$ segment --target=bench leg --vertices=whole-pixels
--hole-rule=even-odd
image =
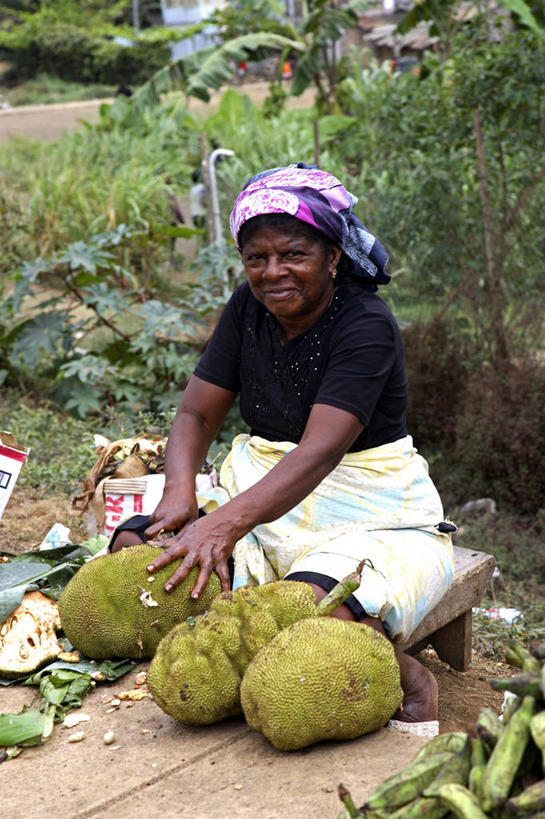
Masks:
[[[472,626],[472,612],[469,610],[439,629],[427,638],[428,642],[432,644],[439,658],[458,671],[467,671],[471,664]]]

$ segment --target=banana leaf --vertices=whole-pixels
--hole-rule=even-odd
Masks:
[[[0,554],[8,557],[9,561],[0,563],[0,624],[20,605],[26,591],[39,588],[42,592],[57,600],[63,588],[84,562],[99,551],[109,541],[105,536],[99,535],[78,545],[71,544],[51,549],[36,551],[32,550],[14,556],[0,550]]]
[[[21,713],[0,714],[0,748],[18,746],[38,745],[45,741],[51,734],[54,724],[63,720],[67,712],[82,705],[85,695],[96,686],[97,681],[91,677],[92,673],[101,672],[104,676],[104,680],[114,680],[124,675],[135,666],[136,662],[129,660],[107,661],[100,663],[82,659],[79,663],[73,664],[61,662],[54,662],[24,680],[25,685],[40,685],[41,708],[23,709]]]
[[[51,733],[54,722],[55,706],[49,703],[44,709],[31,709],[18,714],[10,714],[0,715],[0,748],[7,748],[17,745],[22,746],[37,745],[44,741]]]

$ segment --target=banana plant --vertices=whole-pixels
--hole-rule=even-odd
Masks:
[[[327,113],[338,113],[337,88],[343,75],[344,63],[335,46],[346,32],[358,25],[358,12],[368,7],[368,0],[353,0],[339,9],[336,0],[307,0],[303,5],[301,20],[296,24],[286,19],[278,22],[276,30],[271,30],[271,20],[267,17],[267,25],[260,26],[260,30],[232,37],[231,33],[237,30],[232,21],[222,32],[220,13],[201,25],[213,22],[218,27],[218,38],[225,38],[219,46],[206,47],[172,62],[158,71],[133,95],[133,102],[139,109],[158,104],[161,93],[178,89],[190,96],[209,101],[210,91],[219,89],[235,75],[239,63],[243,61],[256,61],[276,55],[280,67],[284,61],[291,58],[296,63],[290,93],[300,96],[311,84],[316,87],[319,106]],[[256,16],[250,19],[250,24],[259,25]],[[241,15],[245,11],[241,2]]]

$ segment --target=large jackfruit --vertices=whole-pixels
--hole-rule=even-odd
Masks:
[[[326,617],[300,621],[285,629],[259,651],[245,673],[241,687],[241,701],[245,717],[251,728],[262,733],[280,750],[296,750],[320,741],[351,739],[384,726],[401,704],[403,693],[401,688],[399,667],[391,643],[379,632],[361,623]]]
[[[148,672],[148,686],[156,702],[162,710],[184,724],[191,725],[209,724],[240,713],[240,683],[245,670],[255,653],[282,629],[299,619],[313,616],[316,612],[315,595],[309,584],[290,581],[278,581],[256,587],[242,587],[233,592],[222,593],[213,602],[209,611],[194,622],[188,621],[177,626],[160,642]]]
[[[25,593],[21,603],[0,626],[0,677],[15,678],[32,673],[45,663],[56,659],[62,649],[56,638],[56,630],[61,628],[57,603],[38,591]]]
[[[159,642],[174,626],[187,618],[204,612],[221,589],[219,578],[214,573],[198,601],[189,597],[198,575],[197,567],[171,592],[165,592],[163,585],[182,561],[174,561],[153,574],[147,572],[147,565],[157,557],[157,548],[142,544],[94,559],[83,565],[63,590],[59,600],[59,611],[64,632],[74,647],[90,658],[99,659],[118,657],[147,658],[152,657]]]

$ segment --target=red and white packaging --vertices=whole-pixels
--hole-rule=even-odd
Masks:
[[[140,478],[120,479],[107,479],[104,483],[104,497],[105,509],[104,522],[101,532],[110,537],[120,522],[136,514],[148,515],[152,513],[161,499],[165,480],[164,474],[151,474]]]
[[[146,475],[138,478],[111,478],[104,480],[102,487],[104,502],[104,513],[102,526],[98,520],[91,505],[88,513],[87,528],[90,536],[100,533],[110,537],[119,524],[124,520],[136,514],[148,515],[152,513],[162,498],[165,480],[164,473]],[[205,491],[217,485],[217,476],[214,469],[210,474],[200,474],[196,476],[196,491]]]
[[[17,480],[19,473],[28,453],[29,449],[20,446],[9,432],[0,432],[0,518],[1,518]]]

